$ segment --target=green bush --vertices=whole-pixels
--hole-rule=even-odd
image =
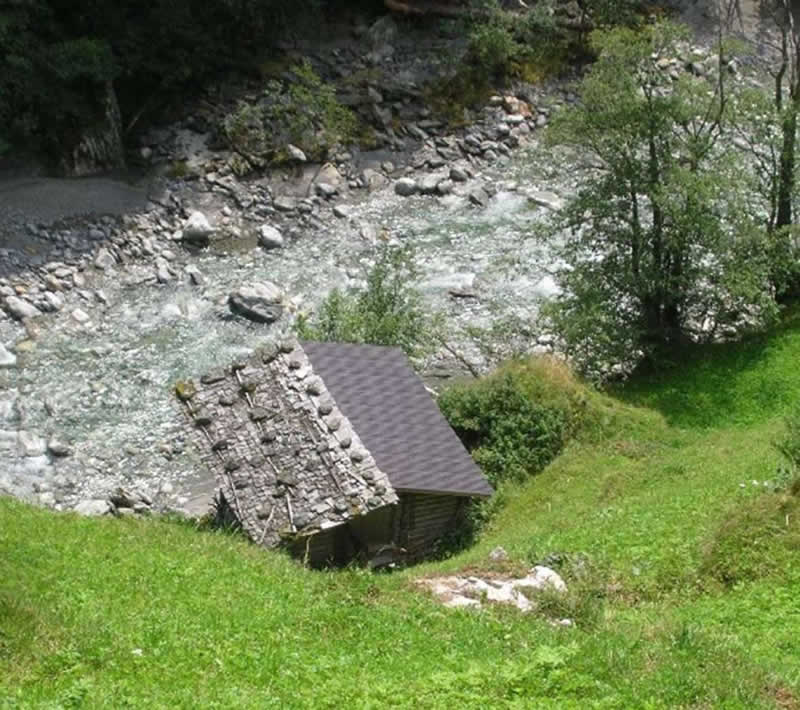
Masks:
[[[553,358],[533,358],[529,360],[507,364],[488,376],[471,382],[456,385],[444,391],[439,399],[440,409],[494,486],[506,480],[521,480],[542,470],[562,449],[568,440],[584,422],[589,400],[586,388],[576,380],[565,364]]]
[[[469,55],[472,62],[486,74],[496,77],[501,77],[507,73],[514,58],[518,55],[520,48],[515,39],[509,18],[501,10],[493,9],[485,21],[477,23],[469,34]]]
[[[332,147],[355,139],[358,127],[355,115],[337,100],[334,87],[318,76],[307,59],[291,68],[293,78],[289,83],[273,79],[268,81],[262,98],[257,104],[239,102],[236,109],[223,119],[222,131],[232,148],[255,165],[262,165],[266,162],[281,163],[289,158],[286,147],[289,143],[297,146],[312,160],[323,160]]]
[[[423,310],[420,295],[412,285],[417,276],[411,250],[387,246],[380,247],[375,265],[366,273],[366,284],[363,288],[333,289],[323,301],[315,314],[310,317],[299,316],[296,326],[299,337],[310,340],[373,344],[401,347],[410,357],[424,354],[432,344],[438,325],[438,318],[427,315]]]

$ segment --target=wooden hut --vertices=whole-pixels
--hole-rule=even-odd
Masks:
[[[203,462],[218,480],[218,508],[237,521],[254,542],[272,547],[284,542],[312,565],[341,564],[359,556],[375,564],[396,560],[417,561],[457,522],[467,500],[491,495],[492,489],[451,428],[403,353],[398,348],[331,343],[301,343],[292,340],[260,350],[223,371],[202,376],[199,383],[186,382],[175,388],[186,412],[193,442],[201,449]]]

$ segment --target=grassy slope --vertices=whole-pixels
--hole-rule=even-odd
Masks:
[[[306,571],[279,554],[264,552],[229,535],[197,532],[186,526],[154,521],[88,520],[45,512],[0,499],[0,707],[411,707],[630,708],[680,707],[739,708],[800,707],[800,533],[796,500],[751,483],[774,478],[777,457],[769,443],[779,430],[781,410],[800,393],[800,330],[790,327],[767,338],[706,352],[675,375],[630,386],[606,405],[617,433],[608,440],[576,442],[533,482],[504,490],[507,504],[479,544],[457,558],[392,575],[372,575],[357,571],[318,573]],[[559,552],[573,593],[563,602],[544,600],[553,613],[577,618],[577,629],[555,629],[542,617],[496,608],[479,614],[445,610],[413,589],[414,576],[484,563],[488,550],[501,543],[515,560],[531,562]]]

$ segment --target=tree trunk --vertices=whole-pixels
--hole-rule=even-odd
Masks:
[[[99,174],[125,167],[125,160],[122,136],[121,116],[113,84],[109,81],[103,87],[98,103],[97,120],[83,130],[73,145],[61,159],[60,166],[63,173],[70,177],[81,177]]]
[[[797,126],[797,110],[793,104],[782,125],[782,143],[780,157],[780,169],[778,182],[777,209],[775,224],[776,229],[790,226],[792,222],[792,200],[794,189],[794,182],[795,150]]]

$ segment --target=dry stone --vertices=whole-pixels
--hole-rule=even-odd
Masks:
[[[274,284],[270,282],[256,282],[241,287],[229,295],[229,306],[232,312],[245,317],[256,322],[271,323],[279,319],[283,311],[281,290]]]
[[[88,499],[80,502],[75,506],[73,510],[81,515],[93,517],[107,515],[113,513],[113,507],[109,501],[102,499]]]

